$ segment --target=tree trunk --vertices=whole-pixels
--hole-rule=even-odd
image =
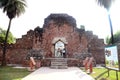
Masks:
[[[4,43],[3,47],[3,51],[2,60],[1,66],[6,66],[6,54],[7,44],[7,40],[9,33],[10,28],[12,19],[10,19],[9,22],[8,28],[6,34]]]
[[[110,26],[111,34],[111,43],[114,44],[114,40],[113,31],[112,23],[109,12],[108,15],[108,17]]]

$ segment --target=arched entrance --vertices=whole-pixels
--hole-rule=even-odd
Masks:
[[[55,57],[63,57],[63,51],[65,48],[65,44],[60,40],[56,42],[55,45]]]
[[[58,37],[53,39],[54,49],[54,57],[60,58],[64,57],[64,54],[66,50],[66,46],[67,42],[65,38],[63,37]]]

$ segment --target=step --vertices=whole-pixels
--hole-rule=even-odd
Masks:
[[[51,62],[51,68],[54,69],[67,69],[67,59],[63,58],[54,58],[56,59],[52,59]]]
[[[60,62],[56,61],[51,61],[51,65],[58,64],[58,65],[62,65],[67,64],[67,61],[62,62],[58,61]]]
[[[68,60],[65,59],[53,59],[50,61],[54,61],[63,62]]]
[[[67,66],[50,66],[50,68],[55,69],[67,69],[69,67]]]
[[[62,65],[67,66],[67,63],[51,63],[51,65],[59,65],[57,66]]]

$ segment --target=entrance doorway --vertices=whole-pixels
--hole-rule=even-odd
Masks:
[[[58,40],[55,44],[55,57],[62,58],[63,56],[63,50],[65,49],[65,45],[64,42],[63,42],[60,40]]]

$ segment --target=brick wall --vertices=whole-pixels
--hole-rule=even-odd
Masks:
[[[28,64],[26,60],[25,61],[26,56],[31,49],[37,50],[41,50],[43,51],[43,55],[47,58],[53,58],[55,54],[54,55],[54,51],[55,39],[60,39],[64,38],[66,40],[62,42],[65,42],[65,46],[67,51],[67,54],[69,58],[74,57],[74,53],[81,54],[89,52],[93,55],[97,63],[102,64],[100,63],[104,63],[104,41],[103,39],[99,39],[97,36],[92,33],[92,31],[86,31],[83,29],[79,29],[76,27],[76,23],[73,17],[72,19],[71,16],[65,15],[63,17],[63,14],[61,19],[61,15],[59,16],[59,14],[55,14],[60,18],[57,18],[55,15],[55,20],[50,20],[54,18],[50,18],[51,15],[46,18],[44,23],[43,28],[36,27],[34,30],[29,30],[26,35],[23,35],[22,38],[17,39],[15,44],[12,45],[8,47],[7,52],[7,59],[8,63],[19,64]],[[50,61],[46,60],[42,60],[42,65],[44,66],[48,66],[50,65]],[[78,62],[78,61],[69,61],[69,66],[76,66]],[[69,17],[69,19],[68,20],[72,20],[73,18],[73,23],[69,22],[71,21],[64,21],[67,20],[66,17],[65,16]],[[2,48],[0,48],[0,55],[2,55]],[[54,21],[57,20],[58,20],[58,22]],[[74,62],[74,64],[72,63]]]

